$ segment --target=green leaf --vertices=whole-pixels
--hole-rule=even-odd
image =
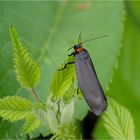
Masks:
[[[58,121],[56,117],[56,115],[53,109],[49,108],[47,111],[47,117],[46,115],[47,121],[50,129],[54,134],[58,129]]]
[[[78,43],[79,45],[82,41],[81,40],[81,33],[80,31],[78,38]]]
[[[23,131],[22,129],[23,133],[30,133],[35,130],[39,128],[41,124],[40,120],[39,120],[33,115],[30,116],[25,119],[25,123],[23,127]]]
[[[84,98],[83,98],[79,100],[78,101],[76,104],[74,116],[76,120],[77,119],[82,121],[87,114],[88,114],[89,108],[89,107],[86,102]]]
[[[32,103],[28,100],[24,98],[17,96],[8,96],[10,97],[6,97],[2,99],[0,99],[0,115],[3,119],[11,121],[11,122],[23,119],[30,115],[32,110]]]
[[[72,80],[70,87],[66,90],[64,95],[63,98],[63,102],[66,104],[71,102],[73,97],[74,97],[75,94],[78,94],[76,93],[77,89],[74,84],[74,80]],[[79,93],[78,95],[80,96]]]
[[[33,89],[39,81],[40,77],[40,67],[38,63],[33,59],[27,51],[25,47],[18,36],[17,32],[16,31],[15,27],[12,26],[11,25],[9,30],[13,46],[14,50],[14,63],[16,74],[17,79],[23,87],[27,88],[28,89]]]
[[[127,139],[125,140],[129,139],[133,140],[135,139],[134,128],[134,124],[133,119],[130,113],[126,108],[119,104],[117,102],[110,98],[108,98],[109,104],[108,108],[103,117],[104,121],[104,124],[108,132],[113,138],[114,139],[118,140],[118,139],[122,140]]]
[[[72,122],[74,118],[73,118],[75,106],[75,102],[73,99],[69,104],[65,104],[62,106],[60,107],[62,107],[61,114],[61,120],[62,124],[68,124]]]
[[[33,112],[37,120],[35,121],[38,122],[39,120],[41,125],[35,130],[34,130],[30,133],[29,134],[30,139],[34,138],[35,137],[39,137],[41,133],[42,135],[42,137],[46,137],[48,135],[52,133],[49,128],[47,120],[47,111],[48,107],[47,104],[41,102],[37,102],[39,103],[34,104],[33,108]],[[37,125],[36,126],[37,128]]]
[[[52,140],[58,139],[62,140],[60,139],[65,140],[67,139],[68,140],[76,139],[79,139],[79,136],[76,132],[76,126],[75,128],[74,124],[70,124],[68,125],[62,125],[56,133],[52,138]]]
[[[73,56],[69,57],[68,57],[66,61],[65,60],[64,64],[61,65],[55,73],[52,80],[50,87],[50,91],[48,92],[52,93],[52,98],[59,99],[57,98],[62,97],[66,94],[64,93],[67,92],[71,86],[72,84],[73,86],[73,79],[74,79],[76,75],[75,76],[75,71],[74,64],[68,65],[67,65],[65,69],[63,69],[66,63],[70,62],[74,62],[74,60]]]
[[[40,103],[34,107],[33,111],[36,117],[41,121],[42,125],[46,125],[47,121],[47,112],[46,105],[42,103]]]

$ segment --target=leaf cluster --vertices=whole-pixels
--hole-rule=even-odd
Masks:
[[[26,89],[31,91],[37,102],[38,103],[33,103],[27,99],[19,96],[9,96],[2,99],[0,99],[0,116],[4,119],[9,121],[12,122],[24,119],[25,121],[24,125],[23,126],[22,133],[30,133],[43,126],[48,126],[50,130],[54,135],[52,138],[53,139],[77,138],[75,136],[73,126],[74,128],[74,122],[73,117],[75,105],[75,93],[76,89],[74,81],[75,75],[74,67],[71,67],[69,70],[59,71],[54,74],[54,77],[50,86],[50,89],[49,96],[46,103],[43,103],[39,101],[37,93],[35,89],[35,87],[39,81],[40,77],[40,67],[38,63],[33,59],[26,49],[18,36],[18,35],[14,26],[10,26],[9,33],[10,31],[10,36],[12,41],[13,47],[14,66],[17,79],[21,85],[22,86]],[[73,59],[72,57],[67,59],[67,61],[71,61]],[[63,87],[65,87],[65,90],[63,90]],[[61,65],[60,68],[62,67]]]
[[[12,122],[24,119],[25,121],[22,132],[25,133],[30,133],[35,130],[42,126],[48,126],[50,130],[53,135],[52,139],[66,139],[81,138],[79,133],[78,137],[75,133],[75,122],[76,120],[74,116],[76,103],[80,99],[76,92],[77,90],[77,83],[76,79],[74,66],[67,66],[67,68],[62,71],[56,71],[53,78],[49,88],[49,96],[46,103],[38,102],[34,104],[30,101],[24,98],[17,96],[6,97],[0,100],[0,116],[4,119]],[[12,25],[10,28],[10,34],[13,46],[14,53],[14,65],[17,79],[21,85],[26,89],[30,89],[35,97],[37,96],[35,91],[35,87],[39,81],[41,72],[39,64],[33,59],[26,49],[18,36],[15,28]],[[134,129],[134,125],[132,117],[128,110],[113,100],[109,98],[109,107],[103,117],[104,119],[105,126],[107,130],[114,139],[135,139]],[[62,69],[67,62],[71,62],[75,59],[73,57],[69,57],[58,69]]]

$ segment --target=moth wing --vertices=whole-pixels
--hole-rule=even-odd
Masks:
[[[99,81],[93,64],[89,55],[83,59],[78,59],[78,58],[75,60],[76,72],[78,83],[78,84],[80,88],[83,93],[83,95],[85,99],[94,114],[99,115],[105,111],[107,107],[107,102],[106,98],[104,94],[104,92],[101,85]],[[80,56],[80,57],[81,58],[83,56]],[[83,54],[78,54],[81,55],[82,55]]]

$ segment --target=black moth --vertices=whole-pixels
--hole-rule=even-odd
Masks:
[[[93,63],[88,52],[84,47],[83,49],[82,43],[95,39],[107,36],[107,35],[102,36],[95,38],[87,40],[83,42],[81,42],[81,34],[79,34],[78,43],[69,49],[74,48],[74,52],[70,54],[75,56],[75,62],[69,62],[66,64],[65,64],[64,68],[60,69],[61,70],[66,68],[67,64],[70,64],[75,63],[76,77],[77,77],[78,85],[81,90],[86,101],[89,106],[94,114],[98,116],[102,114],[106,109],[108,104],[107,105],[107,100],[104,93],[103,89],[98,79]]]

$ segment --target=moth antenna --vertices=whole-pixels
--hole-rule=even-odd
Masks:
[[[86,40],[80,43],[82,43],[82,44],[86,42],[87,42],[101,38],[103,38],[108,36],[110,35],[104,35],[100,36]]]
[[[93,38],[86,40],[82,42],[81,41],[81,31],[79,34],[78,40],[78,44],[81,44],[94,40],[101,38],[108,37],[110,35],[104,35]],[[74,46],[70,47],[67,51],[68,51],[73,48],[73,47]]]

